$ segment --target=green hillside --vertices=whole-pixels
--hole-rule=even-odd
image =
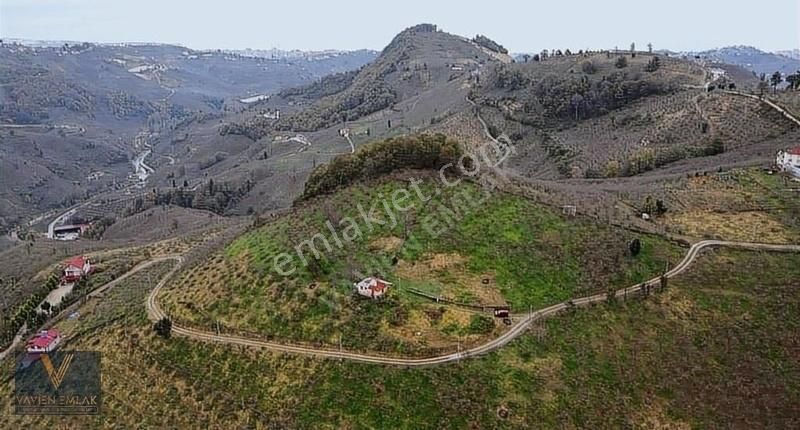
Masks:
[[[639,235],[579,218],[564,217],[560,212],[520,197],[459,178],[448,179],[459,184],[446,187],[434,172],[420,170],[395,173],[380,179],[357,183],[334,194],[301,202],[293,211],[252,230],[172,283],[163,299],[169,312],[179,321],[206,328],[217,327],[236,332],[243,331],[278,340],[342,346],[350,350],[382,351],[397,355],[429,355],[436,351],[454,350],[459,342],[476,344],[506,327],[486,314],[421,298],[415,291],[477,306],[509,305],[513,312],[523,313],[574,298],[625,286],[658,276],[667,264],[677,262],[683,254],[679,247],[659,237]],[[394,283],[387,298],[377,302],[355,295],[352,283],[374,274]],[[408,211],[383,211],[385,201],[407,192]],[[375,209],[375,217],[387,225],[361,223],[362,208],[365,213]],[[632,257],[628,243],[637,238],[643,243],[641,253]],[[335,238],[326,222],[338,230]],[[359,236],[348,242],[356,228]]]
[[[717,427],[792,428],[800,403],[800,368],[796,359],[800,304],[792,289],[800,266],[798,255],[720,251],[702,257],[694,268],[671,282],[668,290],[643,301],[637,300],[568,313],[543,323],[507,347],[488,356],[434,368],[406,369],[282,355],[179,339],[164,340],[155,336],[142,307],[129,304],[144,301],[148,276],[160,277],[166,269],[158,265],[112,289],[97,310],[82,309],[78,327],[59,327],[77,335],[70,347],[103,351],[104,414],[94,417],[19,416],[9,410],[10,379],[3,379],[0,424],[10,428],[59,425],[74,428],[99,428],[111,422],[124,427],[168,427],[391,428],[428,429],[477,427],[502,428],[702,428]],[[10,362],[4,362],[3,372],[10,372]]]

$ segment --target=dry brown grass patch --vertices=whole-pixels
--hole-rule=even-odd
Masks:
[[[389,253],[394,253],[401,247],[403,243],[403,239],[395,236],[387,236],[376,239],[369,244],[369,249],[373,251],[381,251]]]
[[[678,227],[687,235],[697,237],[711,237],[737,241],[781,243],[791,242],[797,239],[797,234],[792,232],[780,222],[767,213],[759,212],[719,213],[707,211],[691,211],[682,213],[668,214],[664,219],[664,223]]]
[[[495,282],[495,275],[491,273],[476,274],[469,272],[466,266],[468,259],[456,253],[426,255],[423,260],[415,262],[400,261],[395,273],[402,278],[413,281],[422,282],[437,281],[442,287],[441,292],[443,297],[455,298],[466,295],[473,297],[476,304],[493,305],[502,305],[506,303]]]

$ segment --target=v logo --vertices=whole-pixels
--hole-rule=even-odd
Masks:
[[[56,390],[59,388],[74,357],[74,354],[66,354],[60,364],[58,369],[55,368],[48,354],[43,354],[41,359],[50,379],[51,383]]]

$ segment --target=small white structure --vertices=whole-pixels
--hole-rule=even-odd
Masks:
[[[276,110],[273,112],[266,112],[261,115],[266,119],[270,119],[279,120],[280,118],[280,110]]]
[[[239,100],[239,101],[244,104],[250,104],[262,101],[268,100],[270,97],[269,95],[254,95],[256,96],[252,96],[245,98]]]
[[[386,281],[372,277],[368,277],[354,285],[358,294],[375,299],[382,297],[392,284]]]
[[[718,68],[711,68],[710,67],[709,72],[713,81],[715,81],[725,76],[726,76],[726,72],[724,69]]]
[[[789,172],[795,175],[800,171],[800,146],[797,146],[778,153],[776,162],[778,166],[781,170]]]

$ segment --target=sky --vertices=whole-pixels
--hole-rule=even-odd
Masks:
[[[410,26],[424,22],[437,24],[444,31],[471,37],[479,33],[498,41],[512,52],[537,52],[543,49],[601,49],[653,43],[654,49],[699,50],[732,45],[752,45],[765,50],[796,49],[800,46],[800,9],[797,0],[777,0],[769,2],[750,2],[743,6],[727,0],[673,0],[656,2],[643,0],[506,1],[396,0],[389,2],[357,0],[310,1],[300,0],[223,0],[0,0],[0,38],[105,42],[151,42],[174,43],[197,49],[267,49],[271,48],[313,50],[332,49],[382,49],[395,34]]]

